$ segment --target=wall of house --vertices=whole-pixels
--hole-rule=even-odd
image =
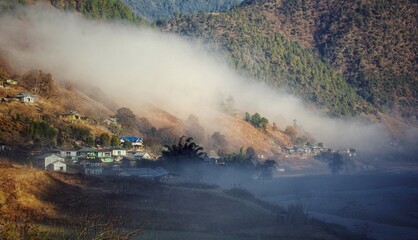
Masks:
[[[55,162],[55,163],[47,165],[47,169],[50,170],[55,171],[59,171],[66,172],[66,164],[61,162]]]
[[[60,157],[56,156],[49,156],[51,157],[46,157],[44,161],[44,164],[45,170],[47,166],[52,163],[57,161],[64,162],[64,159]]]

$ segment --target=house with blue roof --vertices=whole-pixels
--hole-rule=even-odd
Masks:
[[[143,138],[141,138],[134,136],[123,136],[125,137],[121,137],[120,140],[121,144],[122,144],[126,141],[127,141],[131,142],[134,147],[142,147],[143,145]]]

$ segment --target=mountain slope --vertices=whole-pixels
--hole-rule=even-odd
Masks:
[[[226,13],[204,14],[175,18],[164,25],[164,29],[188,36],[199,37],[216,44],[230,57],[232,65],[253,77],[262,78],[273,85],[287,87],[289,91],[329,109],[337,115],[347,115],[370,110],[362,101],[366,101],[381,111],[393,114],[399,113],[405,118],[409,118],[412,122],[416,121],[418,99],[417,36],[417,21],[416,14],[418,7],[416,1],[353,1],[341,3],[340,1],[305,1],[277,0],[257,1],[246,1],[238,8]]]
[[[395,110],[394,114],[399,113],[404,117],[413,121],[417,118],[418,94],[418,72],[417,61],[418,45],[417,41],[418,31],[418,21],[416,15],[418,5],[416,1],[403,0],[399,1],[365,1],[361,0],[353,1],[291,1],[285,0],[275,5],[274,11],[265,11],[273,15],[278,20],[278,31],[291,38],[314,49],[325,59],[331,63],[338,71],[342,72],[349,83],[356,88],[357,93],[369,102],[383,111]]]
[[[251,77],[262,79],[271,86],[285,88],[290,92],[299,96],[306,100],[317,104],[329,110],[332,115],[342,115],[349,116],[361,112],[370,111],[366,103],[356,94],[354,89],[345,80],[342,75],[335,71],[331,65],[322,60],[310,49],[304,48],[296,42],[286,38],[277,31],[274,18],[266,18],[264,14],[269,7],[259,4],[252,4],[248,6],[244,5],[229,12],[212,14],[201,14],[190,16],[185,16],[168,21],[163,27],[167,31],[179,33],[186,36],[202,38],[209,42],[220,46],[222,51],[228,56],[231,63],[236,69]]]

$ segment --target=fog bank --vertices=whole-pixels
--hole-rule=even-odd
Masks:
[[[38,68],[51,73],[56,80],[69,81],[78,84],[86,83],[97,86],[121,106],[126,106],[138,112],[138,103],[146,101],[184,119],[190,114],[198,116],[205,128],[215,131],[219,128],[213,120],[219,108],[219,101],[233,95],[239,112],[258,112],[272,121],[286,122],[280,126],[291,125],[294,119],[320,142],[332,147],[349,147],[366,150],[375,145],[382,144],[388,140],[384,128],[375,124],[366,124],[356,120],[348,121],[328,118],[318,111],[307,110],[300,99],[258,83],[244,79],[227,67],[222,58],[210,56],[197,45],[172,34],[161,33],[156,30],[119,24],[112,24],[86,20],[76,14],[63,13],[45,6],[39,5],[23,9],[19,16],[3,16],[0,20],[0,51],[21,71]]]

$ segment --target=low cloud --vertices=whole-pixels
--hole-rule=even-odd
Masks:
[[[21,71],[36,68],[52,73],[55,79],[80,84],[96,85],[121,106],[126,106],[137,112],[141,102],[149,102],[185,120],[189,114],[197,115],[205,128],[214,131],[219,128],[214,120],[219,108],[219,102],[229,96],[234,96],[237,109],[241,112],[258,112],[270,120],[282,123],[282,127],[292,124],[293,119],[319,141],[333,147],[352,147],[365,150],[389,141],[383,126],[363,122],[359,120],[344,120],[327,118],[323,113],[306,108],[300,99],[280,91],[241,77],[227,66],[221,56],[206,53],[199,45],[172,34],[161,33],[157,30],[132,26],[124,24],[112,24],[83,19],[80,15],[60,12],[43,5],[37,5],[23,9],[17,16],[3,16],[0,20],[0,51]]]

